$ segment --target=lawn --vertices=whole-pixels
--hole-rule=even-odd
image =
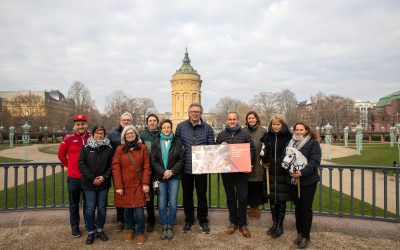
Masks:
[[[399,162],[399,150],[397,146],[391,147],[390,148],[390,144],[363,144],[363,149],[360,155],[356,155],[345,157],[337,158],[330,160],[330,162],[347,165],[354,165],[375,166],[393,166],[393,161]],[[349,148],[356,149],[355,144],[349,144]]]
[[[26,160],[22,159],[18,159],[14,158],[4,157],[0,156],[0,163],[4,163],[17,162],[29,162]],[[10,148],[9,144],[0,144],[0,150],[10,149],[8,148]],[[14,147],[24,146],[22,144],[14,144]]]

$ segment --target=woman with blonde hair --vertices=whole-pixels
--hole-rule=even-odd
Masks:
[[[268,197],[270,202],[270,206],[273,224],[272,227],[267,230],[267,235],[269,235],[273,238],[279,238],[283,233],[283,226],[286,210],[286,202],[291,200],[290,188],[287,179],[289,175],[287,171],[280,166],[285,153],[285,149],[292,136],[286,124],[282,115],[276,114],[272,116],[268,129],[268,132],[265,133],[262,140],[265,146],[263,160],[266,164],[269,175],[269,181],[270,193]]]
[[[124,127],[121,134],[121,145],[117,147],[113,160],[112,166],[112,170],[114,181],[114,187],[115,191],[114,196],[114,206],[124,208],[126,228],[127,231],[124,237],[125,241],[132,241],[135,230],[137,234],[137,243],[140,245],[145,243],[145,235],[144,210],[143,208],[146,202],[146,195],[149,191],[150,178],[151,174],[149,155],[146,146],[142,144],[137,130],[132,124]],[[134,227],[134,221],[136,222],[136,231]]]

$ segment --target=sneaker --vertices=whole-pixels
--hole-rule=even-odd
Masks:
[[[91,245],[94,241],[95,237],[95,233],[89,233],[88,235],[85,243],[88,245]]]
[[[107,241],[109,240],[108,236],[103,232],[105,231],[99,231],[101,232],[97,232],[96,236],[102,241]]]
[[[167,237],[167,225],[162,225],[162,230],[160,236],[161,240],[165,240]]]
[[[145,235],[143,234],[141,234],[137,236],[137,243],[138,245],[142,245],[145,244]]]
[[[117,222],[117,224],[116,228],[117,232],[120,232],[124,230],[124,223],[120,222]]]
[[[204,234],[209,234],[210,233],[210,229],[209,228],[208,223],[202,223],[200,226],[201,229]]]
[[[192,224],[188,222],[185,222],[185,224],[183,228],[183,232],[186,233],[190,232],[192,227]]]
[[[72,237],[76,237],[74,238],[81,237],[82,235],[82,234],[79,228],[79,226],[73,226],[72,229]]]
[[[170,225],[167,227],[166,234],[167,239],[172,239],[174,236],[173,227]]]

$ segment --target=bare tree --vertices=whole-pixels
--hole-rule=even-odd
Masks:
[[[114,124],[118,122],[119,120],[120,115],[130,110],[129,103],[128,103],[130,98],[122,91],[118,90],[114,90],[110,95],[106,97],[106,105],[105,110],[106,114],[112,122]]]
[[[225,97],[221,98],[212,111],[215,112],[214,121],[215,119],[214,123],[216,127],[222,127],[223,123],[224,125],[226,121],[226,114],[231,111],[234,111],[238,112],[239,118],[239,122],[242,124],[246,123],[245,122],[245,116],[247,112],[251,110],[251,107],[247,104],[237,99],[236,99],[229,97]]]
[[[275,94],[277,113],[281,114],[285,117],[286,123],[290,126],[295,123],[298,119],[297,110],[297,104],[298,102],[296,98],[294,93],[288,89],[285,89]]]
[[[325,126],[328,122],[335,127],[333,128],[341,130],[344,127],[355,121],[357,117],[356,112],[354,106],[354,101],[350,98],[344,97],[337,95],[331,95],[327,96],[320,92],[310,98],[311,102],[308,109],[309,114],[307,115],[308,119],[304,119],[313,126]]]
[[[90,92],[83,83],[76,81],[75,80],[69,89],[68,94],[68,98],[73,100],[74,104],[74,112],[78,113],[87,114],[94,109],[96,109],[94,100],[92,100]]]
[[[21,94],[16,96],[8,102],[8,109],[11,114],[19,114],[14,117],[15,123],[23,124],[26,120],[32,127],[38,127],[42,124],[45,119],[45,102],[42,96],[30,93],[27,95]]]
[[[138,106],[136,111],[134,114],[139,118],[137,121],[137,125],[141,125],[143,128],[146,124],[146,116],[151,113],[156,113],[155,104],[154,106],[154,101],[150,98],[142,97],[138,97],[140,98],[136,98],[136,99]]]

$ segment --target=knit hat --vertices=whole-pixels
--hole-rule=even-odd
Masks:
[[[104,134],[106,134],[106,130],[104,126],[102,125],[97,125],[93,127],[92,131],[92,135],[94,135],[97,130],[103,130],[104,132]]]

